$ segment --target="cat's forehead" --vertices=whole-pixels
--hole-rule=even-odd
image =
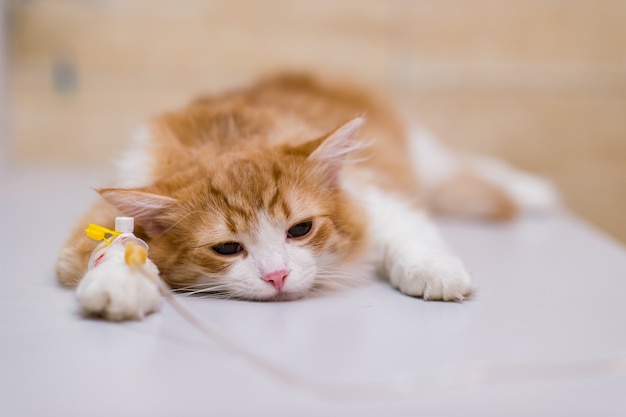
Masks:
[[[207,180],[206,200],[207,208],[216,215],[213,220],[222,225],[231,233],[252,232],[262,218],[279,225],[314,215],[324,210],[323,193],[316,185],[314,179],[298,161],[290,160],[285,161],[270,154],[266,155],[256,154],[255,157],[239,157],[224,161],[213,169]]]
[[[327,216],[328,208],[318,202],[308,201],[293,194],[281,194],[279,190],[274,196],[275,203],[271,203],[264,207],[259,207],[244,202],[240,204],[234,203],[233,199],[216,202],[215,197],[210,204],[212,208],[203,212],[207,214],[200,229],[200,233],[209,241],[225,241],[245,237],[251,241],[257,241],[269,235],[268,230],[273,232],[280,231],[284,232],[293,224],[321,216]]]

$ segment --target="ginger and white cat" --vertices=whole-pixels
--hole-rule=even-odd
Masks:
[[[62,251],[57,266],[58,279],[66,286],[79,286],[79,300],[84,311],[116,319],[137,319],[155,309],[157,294],[149,281],[138,284],[97,276],[97,282],[80,282],[95,244],[82,233],[88,222],[112,227],[116,215],[134,216],[138,235],[150,244],[150,256],[170,286],[252,300],[287,300],[301,297],[320,284],[349,273],[355,265],[373,264],[380,275],[405,294],[429,300],[461,301],[472,292],[472,279],[460,260],[449,252],[424,210],[430,208],[441,213],[488,218],[510,218],[521,212],[549,207],[555,199],[550,186],[542,180],[514,170],[501,162],[454,153],[426,134],[412,132],[387,104],[363,90],[324,83],[305,75],[287,74],[264,80],[251,87],[200,99],[182,109],[155,117],[138,137],[122,163],[119,187],[98,190],[102,197],[81,220]],[[135,294],[137,303],[128,302],[128,294]],[[132,286],[132,291],[124,292],[124,285]]]

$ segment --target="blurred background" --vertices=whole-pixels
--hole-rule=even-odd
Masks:
[[[557,184],[568,207],[618,239],[626,243],[626,5],[626,0],[323,0],[319,1],[187,0],[7,0],[2,3],[0,93],[1,151],[3,166],[29,166],[106,167],[124,145],[135,127],[152,114],[182,105],[196,95],[246,83],[263,73],[280,68],[307,69],[350,77],[388,92],[404,105],[412,117],[440,137],[467,149],[501,157],[522,168],[548,177]]]

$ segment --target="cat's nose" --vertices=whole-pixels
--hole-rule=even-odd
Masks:
[[[276,289],[280,291],[282,289],[284,282],[288,275],[289,271],[285,269],[280,269],[282,270],[277,270],[263,275],[262,278],[266,281],[272,283]]]

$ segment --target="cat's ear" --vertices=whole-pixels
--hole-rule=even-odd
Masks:
[[[336,182],[338,174],[348,154],[363,147],[362,143],[356,140],[356,134],[364,122],[364,117],[357,117],[344,124],[328,134],[318,139],[307,144],[311,148],[307,159],[325,170],[331,178],[331,182]]]
[[[125,215],[135,218],[135,223],[141,227],[149,237],[155,237],[161,235],[168,227],[161,215],[168,209],[174,206],[179,202],[176,199],[154,193],[141,189],[129,189],[105,188],[96,191],[110,204],[116,208]]]
[[[361,147],[360,143],[356,141],[356,134],[364,122],[364,117],[357,117],[342,125],[333,131],[314,142],[318,142],[316,147],[310,154],[309,159],[314,160],[323,161],[331,163],[342,163],[346,156],[351,152]]]

